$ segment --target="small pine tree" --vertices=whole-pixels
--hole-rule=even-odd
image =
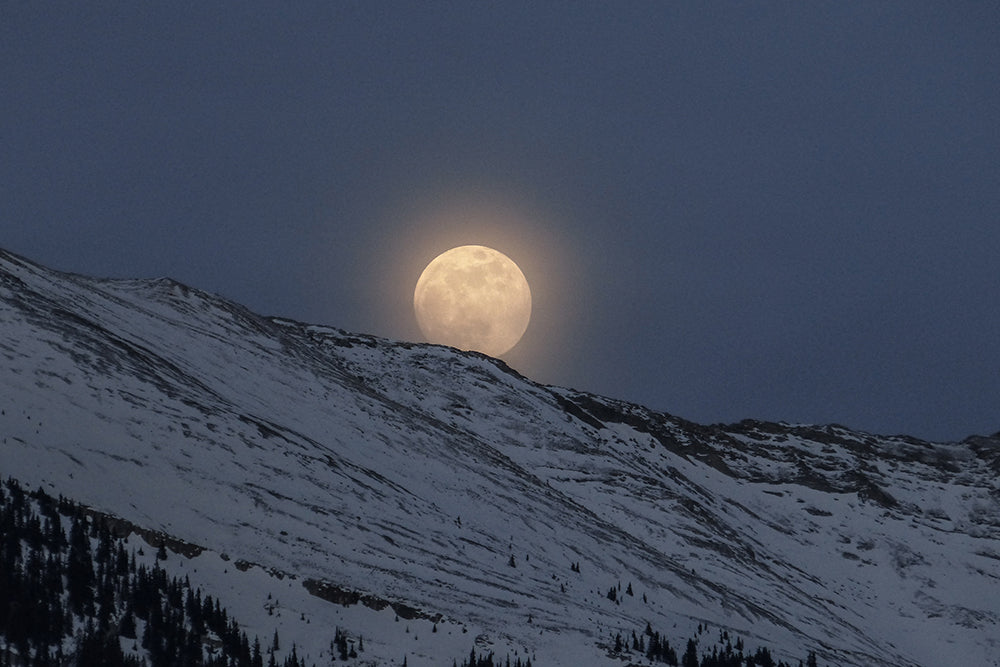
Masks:
[[[251,663],[253,667],[263,667],[263,661],[260,642],[258,637],[255,636],[251,659]]]
[[[697,654],[697,645],[693,639],[688,639],[686,650],[682,658],[682,667],[699,667],[699,662]]]
[[[123,637],[131,639],[137,639],[135,621],[130,605],[124,613],[121,621],[119,633]]]

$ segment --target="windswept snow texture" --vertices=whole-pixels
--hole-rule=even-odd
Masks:
[[[897,665],[1000,664],[1000,437],[945,444],[871,435],[840,428],[754,422],[706,427],[627,403],[531,382],[491,358],[437,346],[400,343],[253,314],[242,307],[171,281],[107,281],[57,273],[0,251],[0,474],[57,490],[101,510],[269,569],[361,591],[472,626],[533,652],[539,664],[568,664],[566,656],[596,664],[610,633],[641,631],[648,622],[682,640],[700,623],[724,627],[795,662],[814,648],[823,665]],[[604,593],[620,582],[635,590],[613,602]]]

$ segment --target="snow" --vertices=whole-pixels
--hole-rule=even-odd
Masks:
[[[467,655],[473,640],[536,657],[538,664],[611,664],[597,643],[651,625],[681,643],[702,622],[741,635],[748,646],[769,645],[780,658],[797,661],[810,649],[837,665],[933,665],[960,654],[968,664],[1000,665],[1000,482],[989,458],[965,443],[928,443],[827,427],[749,422],[728,426],[702,426],[626,403],[532,382],[486,356],[436,346],[399,343],[327,327],[259,317],[239,306],[169,281],[102,281],[52,272],[0,251],[0,472],[209,549],[191,562],[170,558],[244,618],[249,629],[270,627],[265,594],[281,599],[281,634],[319,661],[337,625],[364,636],[369,658],[431,665]],[[428,621],[395,622],[393,611],[335,605],[307,594],[305,579],[324,581],[444,617],[436,634]],[[604,593],[619,582],[636,590],[611,603]],[[256,565],[243,573],[221,558],[223,553]]]

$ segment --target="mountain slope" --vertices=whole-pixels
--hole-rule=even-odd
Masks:
[[[0,434],[3,438],[0,472],[32,485],[49,485],[101,511],[303,580],[356,590],[481,628],[558,663],[573,651],[590,661],[614,632],[673,626],[685,637],[700,623],[722,626],[798,660],[810,648],[835,665],[932,665],[961,654],[970,664],[1000,665],[1000,440],[994,437],[947,444],[865,434],[843,429],[754,422],[707,427],[613,400],[531,382],[492,358],[435,346],[400,343],[254,314],[235,304],[167,280],[110,282],[55,272],[0,252]],[[607,590],[631,582],[635,595],[608,600]]]

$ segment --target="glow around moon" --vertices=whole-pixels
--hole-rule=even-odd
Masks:
[[[515,346],[527,329],[531,313],[531,294],[527,281],[518,266],[503,253],[484,246],[468,245],[454,248],[443,253],[428,264],[417,281],[414,293],[414,309],[419,327],[428,341],[467,350],[475,350],[491,356],[500,356]]]

